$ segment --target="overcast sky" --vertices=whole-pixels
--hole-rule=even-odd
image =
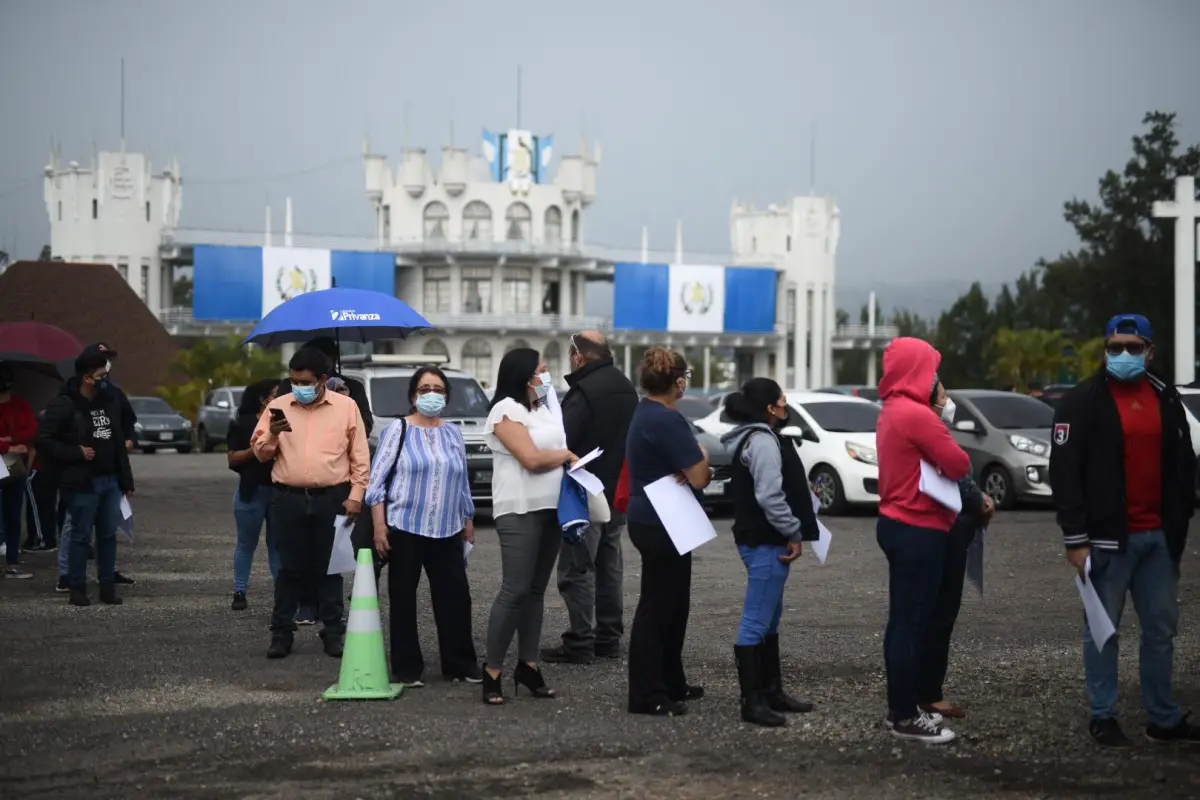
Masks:
[[[816,190],[835,196],[844,214],[837,280],[846,289],[896,285],[899,276],[955,289],[974,278],[1004,279],[1075,244],[1060,207],[1072,195],[1092,197],[1103,170],[1124,164],[1144,111],[1178,111],[1185,142],[1200,141],[1200,3],[1195,0],[739,0],[607,0],[597,3],[522,4],[489,0],[290,2],[125,0],[0,0],[0,240],[26,258],[35,255],[49,235],[39,176],[52,138],[61,142],[64,158],[89,163],[93,145],[116,150],[119,134],[119,60],[126,57],[127,147],[151,154],[156,168],[177,154],[185,177],[183,225],[258,230],[268,195],[281,221],[284,195],[293,196],[297,231],[365,235],[372,229],[359,156],[363,134],[395,163],[404,137],[406,106],[410,142],[436,152],[447,142],[453,118],[458,142],[478,151],[479,129],[505,130],[516,123],[516,68],[523,64],[522,124],[539,134],[554,134],[559,152],[577,152],[581,128],[604,145],[597,200],[588,217],[589,243],[636,249],[642,224],[649,225],[652,247],[671,248],[676,218],[683,219],[687,251],[727,253],[729,204],[736,195],[764,205],[810,189],[810,123],[817,121]],[[300,176],[266,178],[338,163]]]

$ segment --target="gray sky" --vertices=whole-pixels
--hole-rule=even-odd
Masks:
[[[183,225],[258,230],[269,195],[281,220],[284,195],[293,196],[297,231],[367,235],[371,228],[359,155],[364,132],[376,151],[399,156],[407,104],[410,142],[436,152],[447,140],[453,115],[458,141],[476,151],[480,128],[504,130],[516,122],[516,64],[524,70],[522,123],[539,134],[555,134],[558,152],[577,152],[581,125],[604,146],[597,199],[589,215],[589,243],[636,249],[645,223],[654,249],[673,247],[674,219],[683,219],[687,251],[727,253],[728,213],[734,195],[766,205],[809,190],[809,124],[817,119],[817,190],[835,195],[843,211],[838,304],[852,306],[860,290],[876,285],[885,309],[900,301],[899,275],[951,298],[972,279],[1002,280],[1075,244],[1060,207],[1072,195],[1092,197],[1103,170],[1124,164],[1145,110],[1178,111],[1185,142],[1200,140],[1200,3],[1193,0],[885,0],[696,2],[692,0],[606,0],[600,3],[522,4],[474,1],[319,2],[0,0],[0,239],[28,258],[49,238],[39,178],[52,138],[61,141],[65,159],[90,160],[93,140],[104,150],[118,147],[120,56],[127,58],[127,147],[150,153],[157,168],[178,154],[185,179]],[[339,161],[340,165],[301,176],[260,180]]]

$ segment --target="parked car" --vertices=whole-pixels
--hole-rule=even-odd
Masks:
[[[196,428],[196,444],[202,452],[209,453],[218,445],[226,442],[230,426],[235,420],[245,387],[224,387],[208,392],[198,412]]]
[[[1023,394],[993,390],[953,390],[946,393],[955,401],[956,411],[951,426],[954,438],[971,458],[973,474],[979,485],[993,500],[999,509],[1012,509],[1019,501],[1048,503],[1052,498],[1049,477],[1050,439],[1055,409],[1043,401]]]
[[[181,453],[190,453],[193,448],[193,424],[168,404],[165,400],[155,397],[130,397],[129,401],[137,417],[137,421],[134,427],[135,446],[145,454],[154,454],[158,449],[172,448]]]
[[[1067,391],[1073,388],[1073,384],[1050,384],[1043,387],[1041,394],[1036,398],[1056,409],[1060,401]]]
[[[881,408],[869,400],[839,393],[791,392],[786,394],[789,410],[787,424],[781,433],[794,440],[823,514],[841,514],[851,505],[878,505],[878,468],[875,431]],[[723,409],[717,409],[694,424],[704,432],[720,437],[735,426],[725,417]]]
[[[829,393],[840,394],[863,398],[873,402],[879,402],[879,395],[878,388],[874,386],[858,385],[838,385],[815,390],[821,393]]]
[[[690,421],[696,420],[709,415],[713,412],[713,407],[708,400],[704,397],[693,395],[686,395],[676,401],[676,410]]]
[[[732,449],[720,441],[719,436],[706,432],[696,425],[694,421],[689,421],[698,443],[709,453],[709,465],[713,472],[712,480],[702,493],[704,506],[711,511],[724,512],[732,509],[732,498],[730,494],[729,485],[732,475]]]

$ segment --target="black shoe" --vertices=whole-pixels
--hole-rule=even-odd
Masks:
[[[44,543],[30,549],[39,552],[53,552],[58,550],[58,545],[55,543]]]
[[[668,716],[673,717],[687,715],[688,707],[682,702],[669,701],[655,704],[629,703],[628,712],[632,714],[655,716]]]
[[[116,593],[114,584],[101,584],[99,592],[100,601],[107,605],[121,605],[123,601]]]
[[[135,579],[121,574],[120,572],[114,571],[114,584],[131,586],[136,584]]]
[[[326,655],[336,658],[341,658],[344,651],[343,637],[340,635],[335,635],[323,630],[320,635],[323,642],[323,649]]]
[[[954,740],[955,736],[954,732],[937,721],[929,714],[918,711],[917,716],[911,719],[895,722],[891,726],[890,730],[894,737],[906,741],[915,741],[927,744],[945,744]]]
[[[1133,746],[1133,742],[1125,735],[1116,719],[1110,718],[1106,719],[1092,719],[1089,725],[1089,733],[1092,739],[1102,747],[1117,748],[1129,748]]]
[[[71,591],[69,580],[67,577],[59,576],[56,586],[54,590],[57,593],[67,593]]]
[[[444,677],[451,682],[463,682],[471,684],[478,684],[482,682],[482,672],[477,665],[472,664],[459,674],[444,674]]]
[[[69,589],[70,595],[69,600],[69,604],[74,606],[85,607],[90,606],[91,602],[85,590]]]
[[[502,673],[493,677],[487,670],[487,664],[483,664],[482,681],[482,702],[486,705],[501,705],[505,703],[502,685]]]
[[[765,636],[761,646],[760,655],[762,662],[763,692],[768,707],[773,711],[791,713],[807,713],[813,710],[813,704],[806,700],[794,698],[783,692],[781,678],[781,667],[778,634]]]
[[[1190,712],[1180,720],[1177,725],[1171,728],[1163,728],[1151,724],[1146,726],[1145,735],[1148,740],[1157,743],[1180,743],[1195,744],[1200,743],[1200,727],[1189,722]]]
[[[275,637],[272,640],[267,652],[267,659],[281,659],[286,657],[290,654],[292,647],[292,640],[280,637]]]
[[[734,648],[741,694],[741,717],[744,722],[769,727],[780,727],[787,724],[786,718],[770,709],[766,703],[763,693],[761,644],[752,646],[738,646]]]
[[[697,685],[686,685],[682,691],[668,691],[669,699],[674,702],[681,702],[698,700],[703,698],[705,694],[704,687]]]
[[[594,649],[597,658],[610,659],[615,659],[619,657],[620,653],[620,645],[618,641],[610,644],[596,644]]]
[[[583,652],[572,650],[561,644],[554,647],[544,648],[540,651],[541,661],[548,663],[565,664],[588,665],[594,662],[593,657]]]
[[[231,605],[231,610],[236,611],[241,611],[247,609],[248,605],[246,594],[245,592],[238,591],[233,594],[233,599]]]
[[[520,695],[518,689],[521,685],[528,689],[533,696],[538,699],[551,699],[555,697],[555,692],[546,685],[544,678],[539,669],[530,666],[525,662],[519,660],[513,674],[514,686],[514,696]]]

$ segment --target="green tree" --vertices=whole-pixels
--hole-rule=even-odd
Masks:
[[[939,375],[946,386],[953,388],[970,388],[988,385],[990,369],[988,362],[988,350],[995,333],[995,325],[989,302],[979,282],[974,282],[967,293],[961,297],[939,318],[932,342],[942,355]]]
[[[1021,392],[1033,384],[1043,385],[1057,380],[1067,362],[1066,352],[1068,345],[1061,331],[1032,328],[1017,330],[1005,327],[997,330],[988,353],[993,378],[1001,387],[1012,386]]]
[[[194,286],[193,279],[189,276],[183,275],[175,279],[172,288],[172,306],[191,308],[193,304],[193,292]]]
[[[204,339],[192,346],[178,351],[170,364],[174,382],[159,387],[157,392],[179,412],[193,421],[206,393],[213,388],[224,386],[242,386],[262,379],[282,376],[283,370],[278,352],[268,351],[252,345],[243,345],[240,337],[233,336],[220,340]]]
[[[929,321],[917,314],[907,309],[895,309],[888,323],[896,326],[900,336],[917,338],[929,341],[933,341],[933,330]]]
[[[48,261],[52,260],[52,253],[51,248],[49,244],[45,244],[41,250],[39,256],[39,261]]]

